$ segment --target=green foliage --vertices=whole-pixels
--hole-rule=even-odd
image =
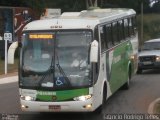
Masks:
[[[46,0],[46,5],[45,6],[49,8],[61,8],[62,12],[67,11],[79,11],[83,9],[85,9],[85,0]]]
[[[141,4],[142,0],[108,0],[106,1],[104,6],[107,4],[112,4],[112,6],[115,5],[116,7],[125,8],[131,8],[137,11],[137,13],[140,13],[141,11]],[[150,1],[148,0],[143,0],[144,11],[145,13],[150,11],[150,9],[149,5]]]
[[[61,8],[63,12],[64,11],[79,11],[85,9],[86,9],[86,1],[88,0],[26,0],[28,1],[22,0],[11,0],[13,1],[7,0],[0,0],[0,5],[9,6],[23,6],[30,7],[37,11],[43,11],[44,8]],[[118,7],[131,8],[135,9],[139,14],[141,9],[141,6],[140,8],[141,2],[142,0],[97,0],[98,6],[101,7]],[[144,7],[144,12],[146,12],[150,11],[149,4],[149,0],[143,0]]]
[[[157,3],[153,5],[152,10],[152,12],[159,13],[160,13],[160,1],[158,2]]]
[[[160,15],[158,14],[145,14],[144,17],[144,26],[143,24],[144,33],[143,37],[144,41],[143,42],[150,39],[160,38],[160,31],[159,33],[160,29]],[[138,23],[139,33],[140,34],[141,34],[140,31],[141,19],[140,21],[140,16],[141,15],[137,16]]]
[[[26,1],[18,0],[21,1],[20,4],[20,6],[24,6],[29,7],[33,9],[37,15],[37,17],[40,17],[41,13],[44,11],[45,5],[45,1],[43,0],[28,0]]]
[[[0,5],[3,6],[15,6],[13,7],[18,6],[19,6],[19,4],[20,0],[0,0]]]

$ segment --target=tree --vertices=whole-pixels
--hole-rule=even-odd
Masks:
[[[144,7],[144,12],[148,12],[149,8],[150,10],[149,2],[150,4],[150,0],[106,0],[108,1],[104,3],[103,7],[107,7],[105,6],[110,7],[110,6],[107,5],[111,5],[111,7],[113,6],[114,7],[127,8],[131,8],[135,10],[136,10],[139,14],[141,10],[141,6],[139,5],[141,5],[141,1],[143,1]]]
[[[160,1],[159,1],[153,5],[152,8],[152,12],[159,13],[160,13]]]
[[[45,6],[44,7],[45,3],[45,0],[26,0],[28,1],[20,0],[0,0],[0,5],[3,6],[18,7],[29,7],[33,9],[35,11],[36,11],[37,16],[39,17],[42,12],[43,11]]]
[[[61,8],[62,12],[67,11],[80,11],[84,9],[86,9],[91,6],[94,7],[96,6],[104,8],[113,7],[129,8],[133,8],[135,10],[139,13],[140,13],[140,6],[141,0],[26,0],[28,1],[22,0],[11,0],[13,1],[7,0],[0,0],[0,5],[9,6],[23,6],[30,7],[35,10],[40,12],[43,11],[44,8]],[[144,6],[144,12],[149,12],[150,8],[149,3],[150,5],[150,0],[143,0]],[[156,1],[160,1],[160,0],[154,0]]]
[[[21,3],[21,0],[0,0],[0,5],[3,6],[15,6],[13,7],[19,6],[19,3]]]

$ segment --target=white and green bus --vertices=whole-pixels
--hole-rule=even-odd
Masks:
[[[131,9],[96,9],[92,10],[86,10],[79,12],[66,12],[57,18],[34,21],[25,26],[23,30],[20,58],[19,75],[19,87],[21,107],[23,111],[55,112],[91,112],[96,110],[101,111],[104,105],[105,101],[121,87],[128,89],[131,77],[137,71],[137,62],[138,40],[136,29],[136,12]]]

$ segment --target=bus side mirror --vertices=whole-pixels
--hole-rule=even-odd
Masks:
[[[8,64],[14,64],[14,59],[15,51],[18,46],[18,42],[13,42],[10,46],[8,50]]]
[[[91,43],[90,56],[90,62],[93,63],[97,63],[98,61],[98,42],[99,41],[95,40]]]

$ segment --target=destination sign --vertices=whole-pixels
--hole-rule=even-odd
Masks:
[[[52,34],[30,34],[29,37],[31,39],[53,39],[54,37],[54,35]]]

